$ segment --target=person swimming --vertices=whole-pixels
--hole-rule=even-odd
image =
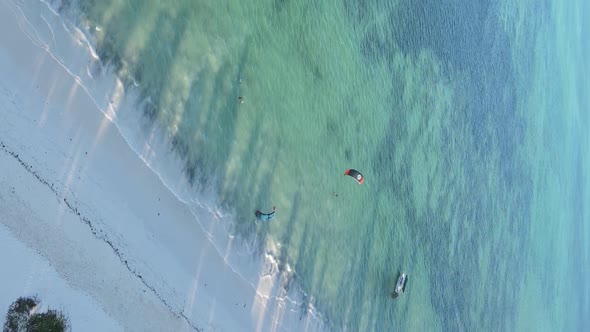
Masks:
[[[274,218],[276,210],[276,206],[273,206],[272,212],[268,213],[262,213],[262,212],[258,210],[255,212],[256,218],[262,221],[269,221]]]

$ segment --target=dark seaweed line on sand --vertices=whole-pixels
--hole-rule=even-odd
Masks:
[[[199,332],[203,332],[205,330],[196,326],[186,315],[182,310],[179,314],[172,307],[157,291],[154,286],[147,283],[143,278],[141,274],[134,269],[130,267],[127,260],[123,258],[123,254],[119,250],[102,230],[97,230],[94,226],[92,220],[82,215],[78,210],[75,203],[63,198],[64,203],[72,213],[78,216],[80,220],[87,225],[95,238],[102,241],[108,245],[119,259],[122,264],[124,264],[128,271],[140,280],[146,288],[148,288],[159,299],[161,303],[165,305],[174,316],[185,320],[192,329]],[[28,164],[20,158],[17,153],[8,149],[2,140],[0,140],[0,149],[17,160],[25,170],[31,174],[42,184],[49,188],[60,201],[59,194],[54,183],[50,183],[34,171],[33,170],[33,166]]]

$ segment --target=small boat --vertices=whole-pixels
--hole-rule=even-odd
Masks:
[[[404,271],[399,277],[396,284],[393,294],[392,293],[393,298],[397,298],[397,297],[405,292],[405,288],[408,280],[408,276]]]

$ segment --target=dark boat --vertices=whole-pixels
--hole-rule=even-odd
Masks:
[[[405,288],[408,280],[408,276],[405,272],[403,274],[402,272],[398,279],[394,290],[392,294],[393,298],[397,298],[397,297],[405,292]]]

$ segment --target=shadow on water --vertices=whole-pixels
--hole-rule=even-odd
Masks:
[[[362,287],[359,287],[359,284],[349,286],[353,289],[354,298],[350,305],[351,308],[357,300],[359,303],[368,303],[364,298],[371,298],[375,300],[383,299],[383,289],[376,288],[374,282],[365,282],[361,283]],[[370,242],[366,241],[357,249],[365,254],[361,256],[362,264],[360,260],[358,264],[366,265],[361,270],[358,281],[368,281],[372,279],[370,275],[372,269],[370,265],[371,259],[370,253],[375,249]],[[373,214],[370,218],[371,222],[366,225],[363,236],[365,238],[371,238],[374,231],[377,220],[376,211],[374,210],[369,213]],[[356,327],[355,330],[361,330],[367,327],[360,325],[361,321],[361,311],[351,310],[353,327]],[[376,303],[369,301],[373,306]],[[356,326],[353,324],[360,324]]]
[[[287,220],[285,234],[288,235],[281,239],[282,246],[280,251],[279,258],[282,262],[287,262],[288,257],[287,254],[287,250],[291,245],[291,237],[294,233],[295,225],[298,219],[298,215],[300,206],[301,197],[301,193],[298,189],[293,198],[293,203],[292,207],[291,212]],[[299,254],[298,257],[302,257]]]
[[[153,29],[146,45],[161,45],[164,40],[166,46],[155,47],[143,50],[138,62],[130,70],[130,76],[127,77],[127,83],[131,79],[135,79],[141,87],[140,92],[141,100],[150,100],[143,109],[144,115],[152,122],[158,118],[163,106],[163,95],[171,84],[172,77],[171,73],[174,63],[174,59],[187,28],[187,19],[178,20],[178,26],[173,26],[170,22],[173,18],[167,13],[158,13],[156,20],[157,29]],[[167,52],[163,54],[155,51],[155,49],[165,48]],[[157,68],[157,70],[149,70],[149,68]]]

